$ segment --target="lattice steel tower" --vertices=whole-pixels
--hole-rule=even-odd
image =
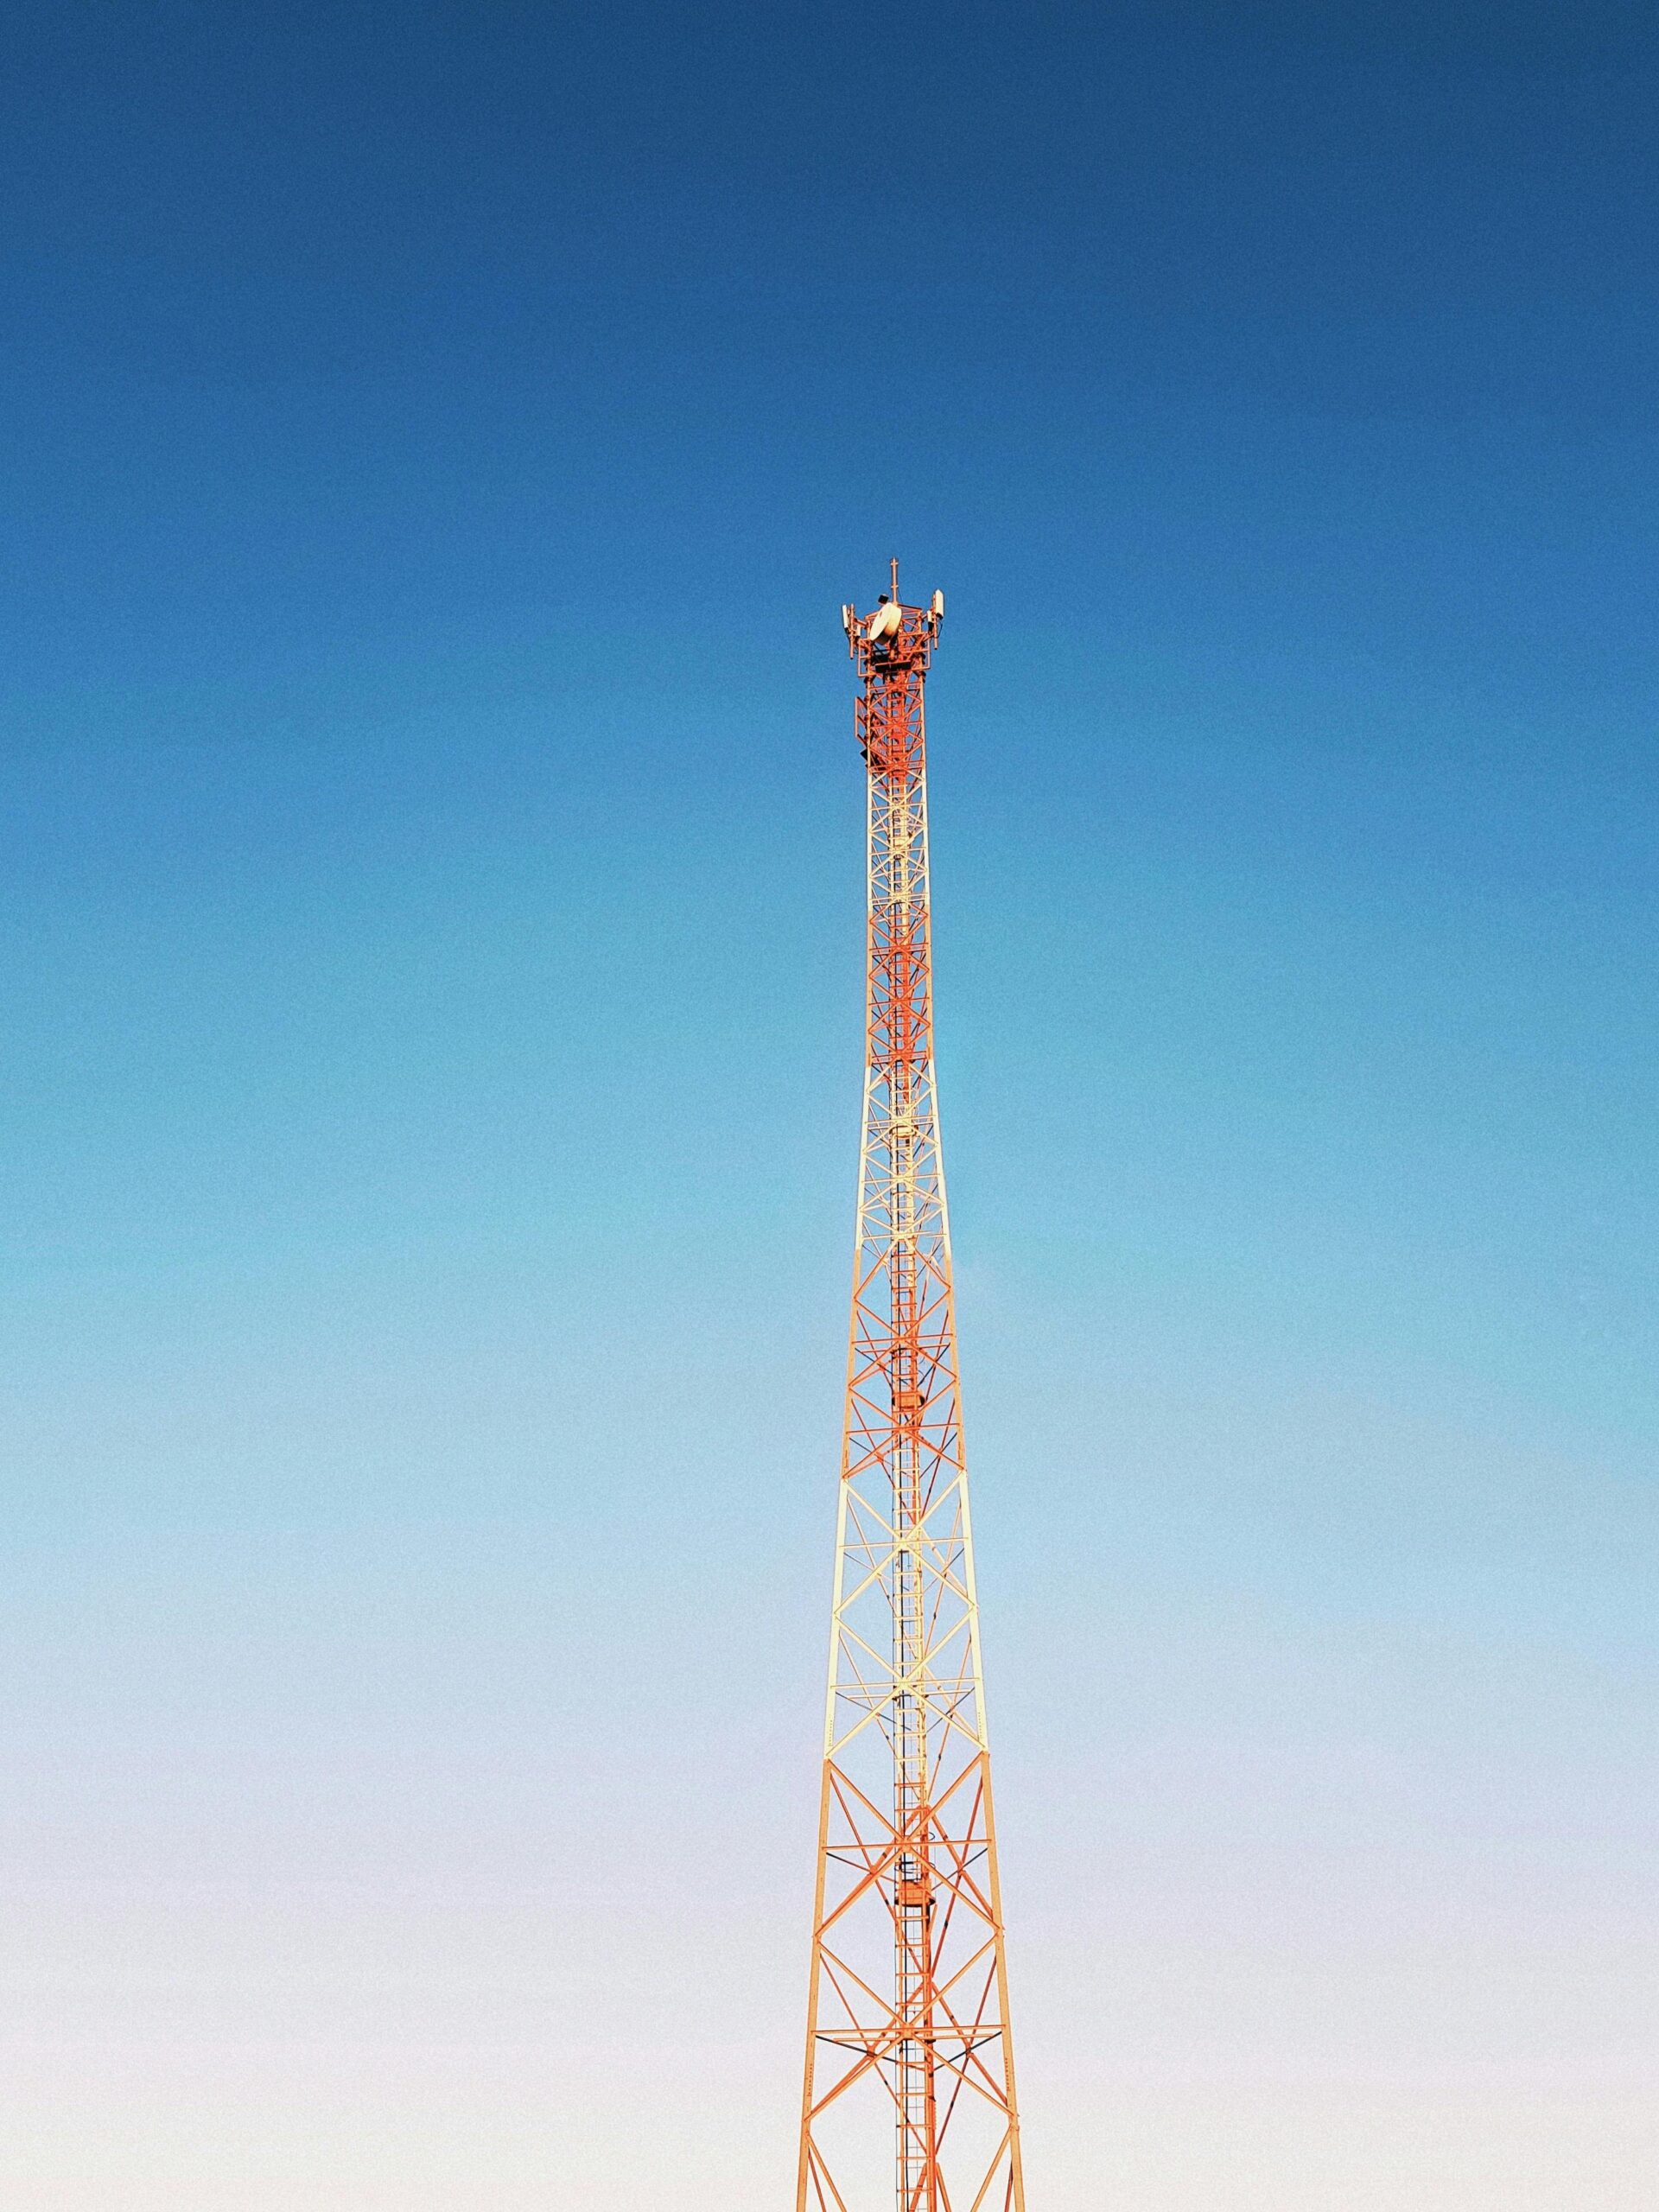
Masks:
[[[863,1122],[797,2212],[1023,2212],[1024,2197],[958,1379],[950,1247],[935,1099],[923,685],[944,613],[941,594],[925,609],[900,604],[895,561],[891,589],[870,615],[842,614],[861,685],[855,724],[868,775],[868,996]]]

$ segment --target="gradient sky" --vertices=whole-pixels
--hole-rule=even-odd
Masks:
[[[862,802],[838,605],[872,600],[891,553],[950,610],[931,692],[941,1059],[1033,2212],[1649,2212],[1659,2143],[1655,1894],[1659,1018],[1653,634],[1657,39],[1646,7],[960,5],[925,10],[16,2],[1,94],[4,1147],[0,2199],[29,2212],[776,2212],[791,2196],[859,1077]]]

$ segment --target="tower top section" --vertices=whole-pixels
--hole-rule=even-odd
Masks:
[[[925,673],[944,616],[944,594],[936,590],[928,607],[912,606],[902,601],[899,594],[898,560],[891,561],[891,590],[881,594],[874,608],[863,615],[849,602],[842,610],[842,626],[861,678],[879,680],[903,673]]]

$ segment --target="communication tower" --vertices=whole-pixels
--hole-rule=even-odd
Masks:
[[[848,606],[842,618],[861,684],[855,728],[868,772],[868,975],[863,1123],[837,1535],[797,2212],[1024,2212],[1024,2195],[958,1376],[950,1247],[935,1096],[924,684],[944,615],[942,594],[924,608],[900,602],[895,560],[890,590],[866,616]]]

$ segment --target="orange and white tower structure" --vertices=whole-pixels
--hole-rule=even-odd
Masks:
[[[1024,2194],[957,1363],[951,1258],[934,1071],[924,684],[944,615],[942,594],[925,608],[901,603],[894,561],[891,588],[870,614],[842,613],[861,685],[855,727],[868,771],[868,982],[862,1142],[837,1534],[797,2212],[1024,2212]]]

